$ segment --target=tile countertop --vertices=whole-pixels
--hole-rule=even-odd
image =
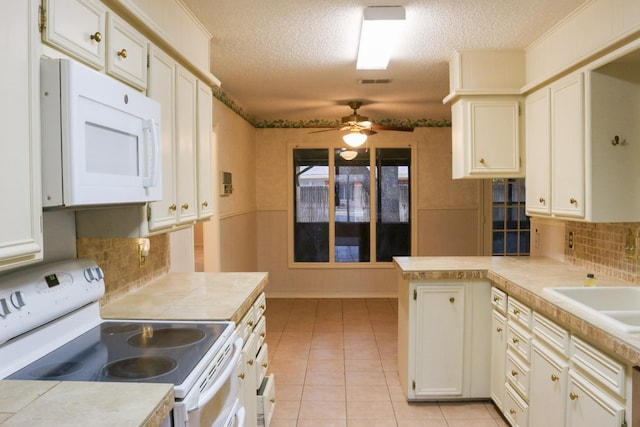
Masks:
[[[94,427],[129,426],[158,426],[162,420],[168,416],[173,406],[174,398],[173,386],[169,384],[103,383],[42,381],[22,381],[2,380],[0,384],[0,423],[3,427],[16,426],[85,426],[89,423]]]
[[[263,290],[268,281],[268,272],[248,272],[246,273],[170,273],[102,307],[101,316],[106,319],[145,319],[168,320],[231,320],[237,324]]]
[[[394,262],[401,272],[403,278],[407,280],[478,279],[488,278],[499,288],[576,335],[590,342],[624,362],[633,365],[640,365],[640,334],[620,332],[580,309],[543,294],[542,290],[547,287],[582,287],[586,274],[591,271],[552,259],[539,257],[395,257]],[[617,279],[596,274],[599,286],[629,286],[634,284]]]

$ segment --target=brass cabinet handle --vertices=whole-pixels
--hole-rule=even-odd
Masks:
[[[484,158],[480,158],[479,161],[479,163],[483,164],[487,163],[486,162]]]
[[[126,59],[127,57],[127,50],[123,48],[123,49],[117,52],[117,56],[122,57],[120,58]]]
[[[498,302],[500,299],[500,297],[496,296],[494,296],[493,299],[494,302]]]
[[[500,327],[497,327],[496,330],[496,332],[500,333],[501,332],[504,330]]]
[[[275,403],[275,398],[271,398],[270,401],[271,403]]]
[[[260,335],[260,337],[265,338],[266,334],[265,332],[261,332]]]
[[[574,198],[570,198],[570,204],[575,205],[577,205],[577,200]]]
[[[513,310],[513,314],[516,315],[520,314],[520,310],[518,308],[514,308]]]
[[[173,205],[170,205],[168,209],[170,210],[168,211],[176,211],[177,209],[177,208],[176,204],[171,204]]]
[[[254,323],[253,321],[249,321],[248,324],[250,327],[253,327]]]
[[[454,303],[455,302],[455,298],[454,297],[450,297],[449,300],[450,303]]]
[[[245,378],[245,373],[240,373],[239,375],[238,373],[238,378],[243,379]]]
[[[512,376],[515,377],[519,374],[514,370],[512,370],[511,373]]]
[[[206,208],[207,206],[208,208],[208,203],[206,200],[202,202],[202,206]]]
[[[247,361],[247,364],[251,366],[253,365],[254,361],[253,359],[249,359],[251,360]]]
[[[263,368],[267,369],[268,368],[268,364],[267,363],[263,363],[262,366]]]
[[[266,308],[265,304],[262,304],[258,307],[262,310],[264,310]]]
[[[95,41],[99,43],[102,41],[102,34],[99,32],[93,33],[95,34],[90,35],[90,39]]]
[[[512,408],[509,410],[509,413],[513,415],[516,414],[516,410]]]
[[[569,396],[572,401],[573,401],[577,400],[579,396],[573,392],[571,392]]]
[[[515,344],[517,344],[519,341],[519,339],[517,338],[512,338],[512,342]]]
[[[557,375],[553,374],[551,376],[551,381],[554,382],[558,381],[559,379],[559,377]]]
[[[189,207],[188,203],[185,203],[180,207],[184,210],[188,210],[189,208]]]
[[[541,204],[545,204],[546,200],[542,197],[539,198],[539,203]]]

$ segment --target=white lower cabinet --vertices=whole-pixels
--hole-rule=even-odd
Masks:
[[[565,400],[569,367],[567,360],[556,355],[544,344],[534,340],[533,344],[531,366],[530,393],[532,397],[530,402],[529,421],[532,426],[561,427],[565,426]]]
[[[492,336],[491,347],[492,351],[491,364],[491,382],[490,391],[492,399],[500,411],[504,410],[505,388],[505,380],[504,375],[506,363],[506,317],[494,308],[492,316]]]
[[[408,400],[425,400],[455,398],[485,398],[489,396],[490,349],[486,345],[490,338],[490,324],[491,307],[488,303],[490,291],[489,281],[480,280],[445,280],[436,281],[401,283],[400,289],[402,301],[399,305],[399,337],[398,360],[401,385]]]
[[[569,374],[569,380],[568,391],[566,399],[567,411],[566,427],[573,427],[596,426],[601,427],[618,427],[623,426],[625,410],[621,404],[606,393],[598,386],[572,369]]]

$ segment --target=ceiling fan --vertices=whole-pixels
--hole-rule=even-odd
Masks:
[[[341,125],[330,129],[326,129],[309,132],[314,133],[337,130],[349,132],[343,136],[344,141],[349,145],[353,147],[357,147],[363,144],[366,140],[367,136],[376,134],[378,130],[406,131],[411,132],[415,129],[413,127],[381,125],[377,125],[369,121],[368,117],[359,115],[357,111],[362,106],[362,102],[358,101],[352,101],[347,104],[354,112],[350,115],[342,117]]]

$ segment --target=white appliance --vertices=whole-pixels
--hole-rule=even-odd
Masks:
[[[158,200],[162,198],[160,125],[161,115],[160,104],[154,100],[112,78],[69,59],[41,59],[41,97],[43,207],[73,207],[141,203]]]
[[[161,426],[208,427],[243,427],[245,412],[239,400],[239,382],[236,371],[242,348],[242,339],[235,334],[233,322],[106,320],[100,319],[98,299],[104,294],[104,278],[101,270],[92,260],[79,259],[43,265],[0,277],[0,366],[0,377],[15,380],[86,381],[101,382],[141,382],[174,383],[175,407]]]

